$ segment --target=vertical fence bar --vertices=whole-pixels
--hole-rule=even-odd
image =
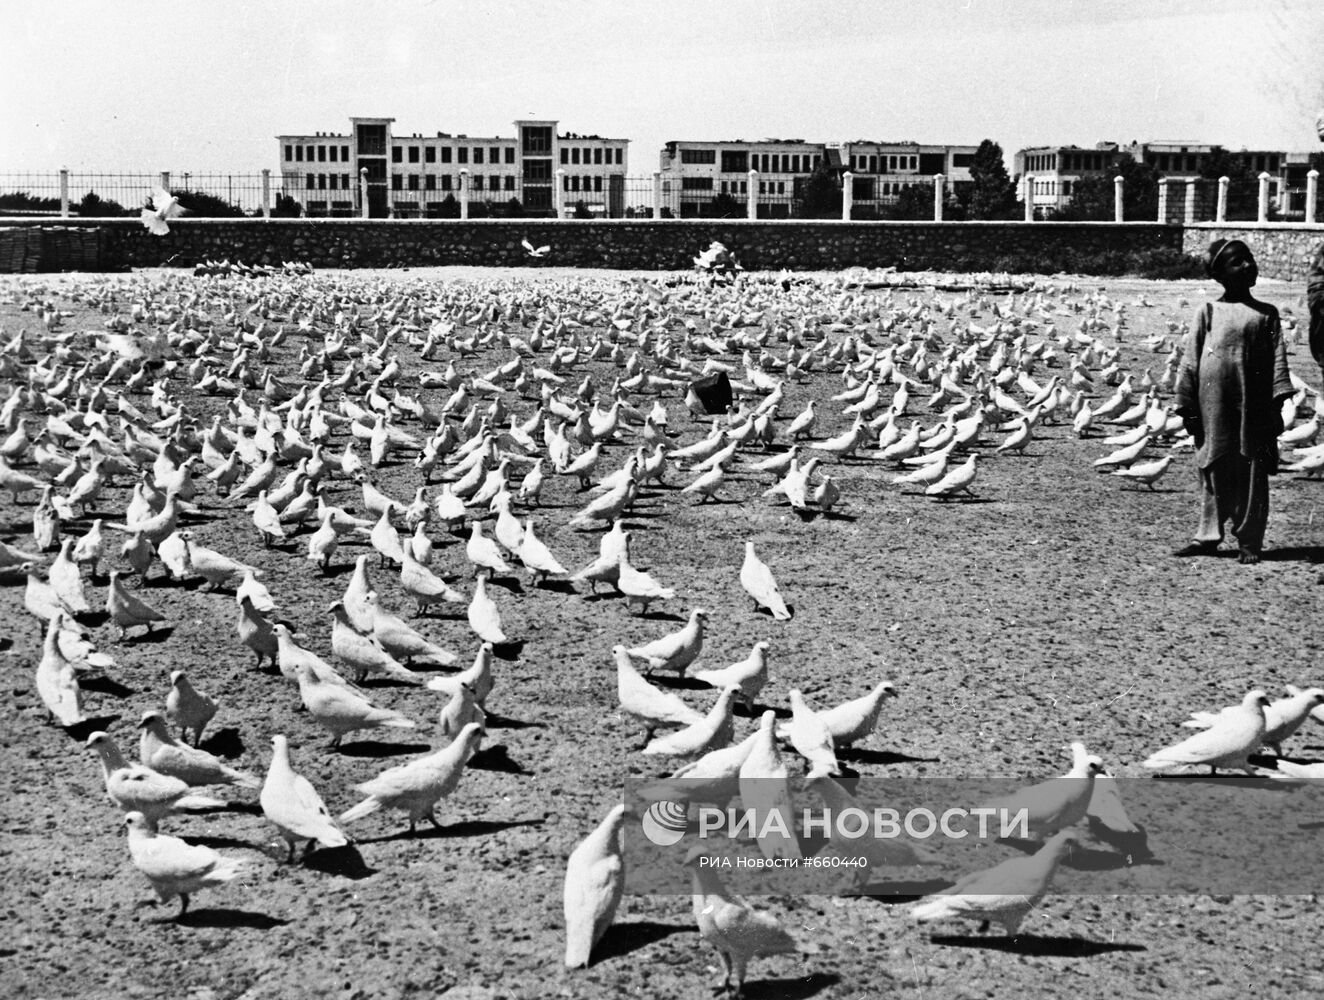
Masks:
[[[460,204],[460,218],[466,221],[469,217],[469,201],[470,197],[469,176],[469,171],[462,168],[459,172]]]
[[[270,168],[263,168],[262,173],[261,208],[264,219],[269,220],[271,216],[270,183]]]
[[[753,220],[757,218],[758,194],[758,180],[759,174],[756,169],[749,169],[748,174],[747,211],[747,219]]]
[[[662,176],[660,171],[655,171],[652,176],[653,180],[653,202],[652,219],[658,219],[662,218]]]
[[[70,214],[69,189],[69,169],[66,167],[61,169],[59,173],[60,211],[61,218],[68,218]]]
[[[1264,223],[1268,221],[1269,194],[1269,183],[1271,178],[1267,171],[1259,173],[1258,178],[1259,183],[1257,205],[1257,222]]]
[[[1306,192],[1305,215],[1304,220],[1306,224],[1312,224],[1316,222],[1316,203],[1318,195],[1319,170],[1313,169],[1306,174]]]
[[[1032,174],[1025,175],[1023,184],[1024,190],[1023,194],[1024,200],[1024,221],[1029,222],[1034,222],[1034,179]]]
[[[565,217],[565,191],[567,171],[563,168],[558,168],[555,175],[553,198],[556,218],[560,219]]]
[[[1226,222],[1228,195],[1230,180],[1229,176],[1222,176],[1218,178],[1216,210],[1215,221],[1221,223]]]
[[[943,217],[944,185],[944,175],[940,173],[934,175],[933,210],[933,217],[934,221],[942,221]]]
[[[841,221],[850,221],[853,207],[853,186],[854,174],[850,171],[845,171],[842,176]]]
[[[1114,179],[1114,221],[1119,223],[1124,221],[1124,190],[1125,182],[1123,176],[1117,175]]]
[[[159,175],[160,187],[168,192],[170,191],[170,171],[161,171]]]

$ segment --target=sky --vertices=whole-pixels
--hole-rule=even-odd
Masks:
[[[251,172],[278,167],[277,135],[349,130],[349,116],[391,116],[397,133],[511,135],[517,118],[554,118],[564,131],[630,138],[628,174],[650,174],[666,140],[793,138],[825,142],[865,139],[971,144],[993,137],[1008,154],[1031,145],[1183,138],[1249,148],[1319,150],[1313,121],[1324,108],[1324,0],[666,0],[650,4],[630,0],[264,0],[7,0],[0,44],[0,171]]]

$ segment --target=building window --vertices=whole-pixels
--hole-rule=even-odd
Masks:
[[[471,178],[472,190],[479,191],[483,190],[483,175],[476,175]]]
[[[748,181],[741,181],[739,184],[739,190],[742,195],[747,195],[748,191]]]
[[[760,181],[759,184],[759,194],[762,195],[766,194],[767,185],[766,182]]]
[[[399,174],[392,174],[391,179],[391,184],[392,190],[403,190],[403,175]]]
[[[433,175],[424,175],[424,189],[430,191],[436,189],[436,177]]]
[[[569,147],[561,147],[560,152],[560,163],[566,166],[569,162]]]
[[[721,155],[721,171],[725,173],[745,173],[748,169],[748,153],[744,151],[724,151]]]
[[[597,147],[594,151],[594,164],[599,165],[603,164],[603,150]]]
[[[443,146],[441,149],[441,162],[445,164],[452,162],[452,148],[448,146]]]
[[[335,146],[328,146],[329,161],[336,162],[338,158],[338,148]]]
[[[348,190],[350,186],[350,174],[346,173],[341,175],[341,188],[344,190]]]
[[[293,161],[294,158],[293,153],[293,146],[289,144],[284,145],[285,156],[284,157],[286,161]]]
[[[294,152],[295,150],[295,161],[303,161],[303,146],[296,146]]]
[[[623,149],[617,148],[615,151],[615,161],[616,165],[623,165]]]
[[[682,163],[689,164],[716,164],[716,151],[710,149],[706,150],[700,149],[685,149],[681,151]]]
[[[327,188],[326,174],[318,174],[318,188],[324,190]]]
[[[512,193],[515,189],[515,179],[513,175],[506,177],[504,186],[506,191],[511,191]]]
[[[580,151],[577,147],[570,150],[570,163],[577,166],[580,162]]]
[[[600,175],[593,178],[594,192],[600,192],[603,190],[603,179]]]
[[[424,148],[424,159],[426,163],[436,163],[436,148],[429,146]]]
[[[475,147],[473,150],[473,164],[482,164],[484,161],[484,151],[482,147]]]
[[[419,146],[410,146],[408,149],[408,162],[413,163],[419,163]]]
[[[392,163],[399,163],[403,162],[403,149],[399,146],[392,146]]]
[[[682,190],[712,190],[713,184],[712,178],[708,177],[682,177]]]
[[[523,148],[524,154],[550,154],[552,147],[552,141],[551,128],[547,126],[525,126],[522,130]]]
[[[457,162],[463,164],[468,164],[468,148],[460,146],[456,148],[457,156]]]
[[[340,147],[341,151],[341,162],[349,162],[349,145],[343,145]]]
[[[444,191],[450,191],[452,188],[452,176],[448,174],[443,174],[440,179],[441,181],[441,189]]]
[[[408,177],[408,189],[414,191],[419,190],[419,174],[410,174]]]
[[[308,174],[306,177],[306,188],[310,190],[315,189],[315,176],[312,174]]]

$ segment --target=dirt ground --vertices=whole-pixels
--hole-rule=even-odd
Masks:
[[[182,924],[132,866],[94,754],[47,721],[32,678],[42,650],[37,620],[24,610],[22,577],[0,588],[6,695],[2,700],[5,995],[16,998],[563,997],[706,997],[718,958],[697,933],[688,896],[628,896],[587,971],[563,968],[562,886],[567,855],[619,799],[626,778],[667,776],[679,763],[634,752],[638,731],[619,716],[611,648],[661,636],[702,605],[711,616],[703,663],[723,667],[768,639],[772,679],[760,701],[784,709],[793,686],[822,708],[862,694],[880,678],[897,685],[876,732],[848,762],[860,775],[1053,777],[1069,765],[1068,743],[1080,739],[1117,775],[1141,775],[1139,761],[1182,736],[1187,712],[1235,703],[1248,689],[1324,683],[1324,480],[1285,473],[1275,478],[1265,561],[1171,558],[1195,526],[1194,460],[1186,452],[1152,492],[1091,468],[1112,447],[1067,425],[1040,426],[1024,455],[994,455],[999,434],[985,434],[975,500],[942,502],[891,482],[896,470],[871,457],[824,463],[843,490],[839,514],[806,518],[760,495],[772,480],[747,468],[763,454],[743,453],[715,504],[678,491],[691,475],[671,471],[672,488],[647,490],[629,517],[634,560],[678,593],[643,617],[583,586],[532,587],[525,572],[492,587],[515,650],[497,662],[488,739],[431,826],[410,837],[402,813],[378,813],[348,827],[356,844],[291,865],[251,792],[225,788],[231,809],[169,817],[162,830],[245,860],[246,872],[230,885],[198,894]],[[961,923],[915,927],[903,906],[863,897],[760,897],[805,948],[805,955],[755,959],[746,988],[748,997],[1307,997],[1324,991],[1324,914],[1318,896],[1048,896],[1012,942]],[[159,580],[142,591],[173,627],[117,644],[112,626],[93,615],[95,641],[117,659],[107,682],[87,682],[87,710],[136,758],[137,718],[164,703],[170,670],[182,669],[223,704],[203,744],[242,769],[265,775],[272,733],[288,735],[294,763],[338,814],[359,800],[351,786],[432,746],[442,694],[382,683],[373,695],[419,723],[419,729],[357,732],[336,752],[280,674],[259,669],[235,637],[233,592]],[[99,330],[108,318],[188,295],[222,330],[233,330],[260,295],[279,326],[292,303],[317,299],[364,315],[416,305],[465,324],[480,307],[522,300],[529,325],[507,324],[525,339],[552,303],[602,335],[632,276],[557,270],[328,272],[296,279],[190,278],[175,272],[0,279],[0,332],[7,341],[22,330],[39,358],[49,335],[32,303],[70,312],[55,333]],[[1087,295],[1125,303],[1122,366],[1159,377],[1166,356],[1146,342],[1191,317],[1208,284],[1039,278],[1029,296],[904,288],[863,293],[844,290],[842,276],[806,275],[790,286],[747,280],[743,309],[828,326],[855,295],[878,304],[908,338],[914,306],[959,303],[957,317],[931,312],[933,335],[947,343],[955,320],[987,327],[1043,292],[1060,334],[1074,334]],[[416,620],[396,576],[363,541],[345,539],[326,577],[305,559],[305,536],[266,550],[239,502],[223,500],[200,478],[196,539],[260,569],[285,618],[314,650],[331,660],[328,604],[343,592],[355,557],[367,552],[382,602],[469,662],[477,645],[460,606]],[[585,499],[571,479],[549,476],[535,516],[539,537],[573,570],[595,558],[600,534],[566,527]],[[786,386],[778,437],[810,398],[819,401],[819,440],[842,431],[841,373],[817,371]],[[736,577],[747,538],[774,570],[795,616],[785,623],[753,610]],[[448,350],[427,363],[401,342],[399,388],[439,406],[449,389],[418,389],[417,373],[446,369]],[[471,593],[463,542],[434,527],[434,565]],[[378,471],[378,487],[407,504],[422,481],[408,452]],[[30,546],[31,494],[18,503],[0,497],[1,536]],[[182,366],[170,387],[204,428],[227,400],[194,392]],[[1284,749],[1291,760],[1324,760],[1324,727],[1310,722]],[[607,360],[578,363],[563,373],[571,390],[588,374],[604,396],[620,372]],[[305,334],[296,330],[272,355],[270,370],[293,386]],[[663,399],[682,446],[706,432],[674,392]],[[1265,282],[1260,295],[1304,320],[1300,287]],[[718,293],[703,292],[670,307],[707,328]],[[1302,332],[1287,334],[1293,371],[1319,388]],[[131,484],[117,480],[92,515],[121,519]],[[359,489],[335,470],[327,499],[360,509]],[[634,431],[608,447],[600,472],[619,468],[637,445]],[[456,366],[484,373],[513,355],[492,346]],[[915,392],[909,410],[929,427],[939,418]],[[885,340],[876,320],[825,333],[833,341],[866,328]],[[678,693],[705,712],[713,693],[694,686]],[[535,403],[508,390],[504,399],[521,420]],[[86,581],[92,607],[103,606],[106,581]],[[338,457],[348,436],[337,427],[327,452]],[[150,306],[141,329],[164,328]],[[739,714],[737,740],[756,724]],[[1039,367],[1039,382],[1069,369]]]

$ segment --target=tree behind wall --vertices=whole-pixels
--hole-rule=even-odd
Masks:
[[[840,218],[842,207],[842,193],[834,173],[827,165],[824,158],[820,158],[815,170],[805,180],[800,188],[800,201],[797,217],[810,219],[823,218]]]
[[[1216,184],[1218,179],[1224,176],[1229,178],[1226,218],[1230,221],[1246,221],[1258,219],[1258,177],[1242,158],[1229,152],[1221,146],[1214,146],[1206,158],[1200,171],[1200,177]]]
[[[1102,174],[1091,174],[1077,180],[1072,186],[1070,203],[1053,217],[1059,221],[1112,221],[1115,217],[1115,176],[1123,177],[1123,221],[1154,221],[1157,217],[1158,193],[1158,175],[1154,168],[1136,161],[1128,155],[1118,159],[1111,168]]]
[[[971,219],[982,220],[1014,219],[1019,217],[1020,209],[1017,203],[1015,186],[1007,172],[1003,159],[1003,152],[999,144],[990,139],[985,139],[979,145],[970,165],[971,183],[965,190],[968,200],[965,206],[966,216]]]

